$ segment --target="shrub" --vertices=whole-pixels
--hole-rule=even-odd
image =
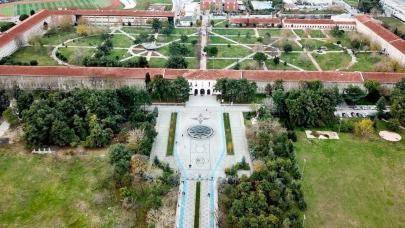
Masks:
[[[18,120],[17,116],[14,111],[11,107],[8,107],[2,114],[3,117],[10,125],[12,127],[16,126],[18,124]]]
[[[290,130],[286,132],[288,133],[287,134],[288,138],[294,142],[297,142],[297,136],[295,131],[294,130]]]
[[[359,137],[366,138],[370,137],[373,133],[374,129],[373,128],[373,121],[372,121],[368,119],[364,119],[358,122],[354,125],[354,134]]]
[[[387,128],[391,131],[398,132],[400,129],[400,123],[398,119],[389,119],[391,120],[387,121],[387,125],[386,123]]]

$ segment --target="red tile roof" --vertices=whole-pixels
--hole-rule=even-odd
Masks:
[[[405,73],[401,73],[383,72],[364,72],[366,73],[362,73],[364,80],[373,80],[378,81],[382,83],[395,83],[399,81],[403,78],[405,78]]]
[[[361,16],[356,16],[357,21],[361,23],[367,27],[376,34],[387,42],[389,43],[404,54],[405,54],[405,41],[387,29],[367,15],[359,15]]]
[[[48,17],[49,15],[47,10],[42,10],[37,13],[32,16],[31,16],[17,25],[13,27],[1,35],[0,36],[0,47],[15,39],[18,36],[28,30],[34,25],[38,23]]]
[[[354,72],[322,72],[316,71],[312,72],[290,71],[243,71],[243,77],[249,80],[260,81],[273,81],[278,79],[282,79],[285,81],[304,81],[306,80],[311,81],[315,80],[335,82],[362,82],[361,74]]]
[[[53,77],[89,77],[112,78],[121,78],[144,79],[147,72],[152,76],[160,74],[169,79],[174,79],[178,76],[182,76],[190,80],[215,80],[221,78],[229,78],[238,79],[243,78],[254,81],[273,81],[279,79],[286,81],[304,81],[319,80],[325,82],[356,83],[361,83],[365,80],[376,80],[382,83],[394,83],[405,77],[405,73],[392,73],[370,72],[366,73],[354,72],[337,72],[333,71],[325,72],[277,71],[252,71],[230,70],[198,70],[176,69],[148,68],[119,68],[97,67],[76,67],[54,66],[14,66],[2,65],[0,68],[0,76]]]
[[[334,21],[330,19],[286,19],[285,18],[284,23],[293,24],[336,24],[335,21]]]
[[[281,24],[281,19],[275,18],[231,18],[230,21],[231,23],[240,24],[238,23],[247,24]]]
[[[397,49],[404,54],[405,54],[405,40],[399,39],[400,40],[391,41],[393,42],[389,43]]]
[[[97,67],[75,67],[53,66],[39,66],[35,67],[27,66],[18,66],[2,65],[0,68],[0,75],[3,76],[46,76],[52,77],[56,76],[77,77],[108,77],[131,78],[144,78],[147,72],[151,75],[164,74],[164,69],[156,68],[139,68],[135,69],[131,68],[119,68]]]

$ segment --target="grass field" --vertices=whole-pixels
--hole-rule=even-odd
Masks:
[[[0,190],[2,194],[0,198],[0,225],[7,227],[112,227],[117,225],[127,212],[121,209],[121,204],[113,188],[111,178],[111,169],[106,159],[92,156],[76,158],[62,158],[58,159],[51,156],[34,156],[30,154],[24,154],[17,150],[9,146],[0,148]],[[133,214],[127,218],[135,217]]]
[[[25,14],[29,15],[31,10],[38,11],[42,9],[47,9],[70,8],[94,9],[99,9],[107,7],[111,5],[111,2],[108,0],[65,0],[61,1],[47,2],[25,3],[15,4],[8,6],[0,8],[0,13],[7,16],[11,16]]]
[[[176,132],[177,113],[178,112],[173,112],[172,114],[171,112],[170,124],[168,140],[166,154],[166,156],[172,156],[173,154],[175,140]]]
[[[234,155],[234,148],[233,144],[231,128],[230,121],[229,113],[223,113],[224,125],[225,135],[226,139],[227,151],[227,155]]]
[[[197,182],[196,185],[196,193],[195,204],[194,221],[194,228],[199,228],[200,218],[200,204],[201,198],[200,200],[201,190],[201,182]]]
[[[224,45],[208,45],[210,46],[214,46],[218,48],[218,55],[215,57],[222,58],[220,57],[229,58],[241,58],[246,56],[250,54],[251,52],[252,51],[242,46],[236,45],[238,46],[233,45],[229,47]]]
[[[289,53],[287,54],[283,53],[280,58],[288,63],[292,64],[305,70],[314,71],[316,71],[316,68],[312,63],[308,57],[302,58],[301,57],[302,53]]]
[[[319,55],[321,54],[312,54],[320,66],[322,70],[334,70],[347,67],[351,61],[351,56],[346,53],[343,52],[339,53],[330,53]]]
[[[404,190],[405,176],[405,139],[398,143],[385,142],[375,134],[374,138],[367,140],[360,139],[350,134],[339,134],[340,140],[307,140],[303,132],[299,132],[298,141],[295,145],[300,166],[300,170],[304,172],[302,185],[305,199],[308,205],[306,216],[305,227],[405,227],[405,194]],[[405,132],[401,136],[405,138]]]
[[[33,46],[29,46],[21,48],[10,56],[10,60],[9,61],[15,62],[19,62],[29,64],[31,60],[36,60],[38,63],[38,65],[47,66],[51,66],[58,65],[57,62],[52,59],[49,55],[50,51],[47,47]]]
[[[207,66],[208,69],[223,69],[228,66],[237,61],[237,59],[208,59]]]
[[[374,68],[373,68],[375,64],[381,61],[385,58],[388,58],[386,57],[381,55],[370,53],[358,53],[356,54],[357,62],[348,70],[353,71],[373,71]]]

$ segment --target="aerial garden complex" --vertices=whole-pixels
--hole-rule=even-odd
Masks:
[[[0,227],[180,227],[403,227],[405,210],[404,185],[405,159],[405,56],[404,23],[401,19],[401,12],[390,9],[389,3],[376,0],[306,0],[243,1],[181,0],[170,1],[144,0],[88,0],[0,1],[0,179]]]

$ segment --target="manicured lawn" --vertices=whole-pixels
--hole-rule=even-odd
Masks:
[[[295,42],[291,39],[284,39],[279,41],[278,41],[273,44],[273,46],[277,47],[278,48],[282,51],[284,51],[284,45],[289,44],[292,46],[294,52],[295,51],[302,51],[302,48]]]
[[[341,53],[330,53],[319,55],[321,54],[312,54],[322,69],[323,70],[334,70],[347,67],[349,64],[351,60],[351,56],[350,55],[343,52]]]
[[[229,117],[229,113],[223,113],[224,125],[225,132],[226,142],[227,155],[233,155],[234,153],[234,149],[232,137],[230,121]]]
[[[76,33],[74,26],[71,29],[63,31],[62,30],[58,30],[54,33],[48,34],[50,33],[45,34],[41,39],[42,44],[51,45],[57,45],[62,43],[66,41],[67,40],[78,37],[80,36]]]
[[[149,67],[154,68],[161,68],[165,67],[165,65],[167,61],[166,59],[162,58],[156,58],[152,57],[149,62]]]
[[[197,182],[196,185],[196,192],[195,205],[194,222],[194,228],[199,228],[200,216],[200,204],[201,186],[201,182]]]
[[[259,66],[257,62],[251,59],[249,59],[242,61],[240,64],[240,69],[245,70],[263,70],[263,66],[261,67]]]
[[[168,35],[159,34],[157,38],[157,42],[164,43],[176,40],[179,40],[180,38],[180,36],[178,35],[174,35],[166,36]]]
[[[31,155],[10,146],[2,146],[0,150],[0,189],[1,193],[0,202],[0,223],[5,227],[112,227],[117,226],[127,213],[132,213],[122,209],[118,197],[118,193],[114,190],[111,178],[111,167],[108,162],[107,158],[88,156],[65,158],[59,158],[52,156]],[[135,214],[129,217],[134,222]]]
[[[322,32],[321,30],[310,30],[310,36],[313,38],[325,38],[325,36]]]
[[[303,58],[301,58],[301,54],[302,53],[291,53],[285,54],[284,52],[281,56],[281,59],[291,64],[301,68],[305,70],[314,71],[316,70],[316,68],[312,63],[309,58],[304,56]]]
[[[257,43],[257,39],[259,38],[255,37],[255,35],[250,33],[250,32],[245,33],[247,34],[242,34],[239,38],[237,35],[229,36],[224,36],[226,37],[242,44],[253,44]]]
[[[298,30],[294,30],[295,33],[302,38],[309,38],[310,35],[311,37],[312,38],[325,38],[325,36],[322,32],[321,30],[315,30],[310,29],[306,31],[301,29],[296,29]]]
[[[324,46],[325,46],[325,42],[317,40],[311,39],[302,39],[300,42],[303,46],[304,47],[308,50],[310,51],[315,50],[316,50],[321,47]]]
[[[168,140],[167,148],[166,152],[166,156],[171,156],[173,155],[175,140],[177,116],[177,112],[173,112],[172,114],[171,112],[170,124]]]
[[[123,49],[113,49],[109,55],[110,56],[118,60],[121,59],[122,59],[128,56],[127,53],[128,53],[127,50]]]
[[[121,47],[128,48],[133,45],[133,40],[128,37],[129,36],[114,34],[111,40],[113,44],[114,47]]]
[[[51,48],[36,46],[26,46],[28,47],[23,47],[21,48],[10,56],[10,58],[9,62],[18,62],[25,63],[29,64],[31,60],[36,60],[38,63],[38,65],[47,66],[51,66],[58,65],[50,56]]]
[[[100,35],[94,35],[96,36],[91,36],[83,37],[81,38],[68,43],[67,44],[67,45],[82,46],[96,46],[100,45],[103,41]]]
[[[197,58],[186,58],[186,61],[188,64],[187,68],[190,69],[197,69],[198,65],[198,63]]]
[[[210,35],[209,38],[209,43],[212,44],[234,44],[234,42],[232,42],[223,38],[218,36]]]
[[[274,59],[270,59],[265,62],[265,63],[269,71],[270,70],[294,70],[296,69],[292,68],[291,67],[280,62],[280,63],[276,65],[273,60]]]
[[[272,36],[270,37],[279,37],[283,34],[289,36],[293,35],[291,31],[292,30],[286,29],[282,29],[276,28],[274,29],[258,29],[259,35],[263,37],[268,33]]]
[[[62,54],[68,59],[68,63],[70,64],[77,65],[82,65],[82,62],[85,56],[91,56],[95,51],[95,49],[89,48],[82,48],[68,47],[66,48],[59,48],[58,51]],[[77,58],[77,56],[82,56],[82,58]],[[75,52],[79,53],[83,53],[81,54],[75,54]]]
[[[222,57],[241,58],[246,56],[250,54],[252,51],[242,46],[238,46],[234,45],[230,46],[230,47],[222,45],[208,45],[211,46],[216,46],[218,49],[218,54],[216,57],[220,58]]]
[[[386,57],[379,55],[376,53],[358,53],[357,55],[356,53],[357,62],[354,66],[350,68],[350,71],[373,71],[374,67],[375,64],[379,62]]]
[[[111,5],[111,1],[107,0],[61,0],[63,1],[43,2],[34,2],[23,4],[15,4],[4,8],[0,8],[0,13],[7,16],[11,16],[25,14],[29,15],[31,10],[35,10],[37,12],[42,9],[47,9],[70,8],[93,9],[98,9],[107,7]]]
[[[131,27],[123,27],[122,29],[124,32],[136,34],[145,33],[152,34],[154,33],[151,27],[140,27],[135,26]]]
[[[295,145],[301,171],[304,172],[302,184],[305,200],[308,206],[306,213],[305,227],[403,227],[405,223],[405,199],[404,195],[405,169],[405,133],[402,133],[402,142],[392,143],[384,141],[377,136],[369,140],[362,140],[350,134],[339,133],[340,140],[307,140],[303,132],[299,132],[298,141]]]
[[[207,68],[210,69],[223,69],[228,66],[237,61],[237,59],[208,59]]]
[[[214,27],[213,32],[218,34],[221,35],[238,35],[243,36],[247,34],[248,33],[252,36],[256,35],[253,29],[232,29],[228,28],[222,29],[215,29]]]
[[[176,28],[174,29],[172,34],[183,35],[190,35],[197,32],[197,29],[195,28]]]
[[[194,57],[196,56],[196,52],[197,50],[190,44],[185,44],[188,50],[187,56],[186,54],[184,57]],[[170,56],[169,47],[169,45],[167,45],[161,48],[157,49],[158,52],[166,56]]]

